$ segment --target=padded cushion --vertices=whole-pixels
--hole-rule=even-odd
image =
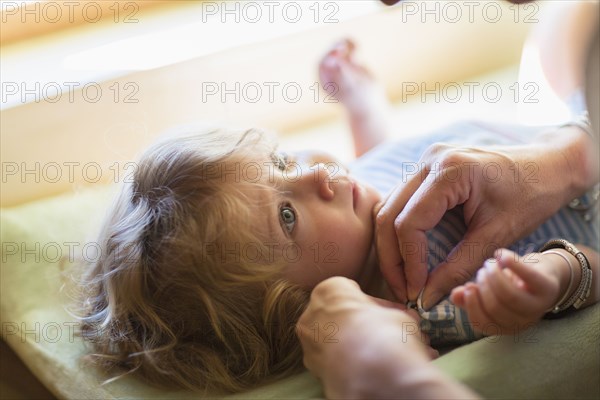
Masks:
[[[69,256],[69,247],[78,255],[94,256],[93,235],[104,215],[115,187],[98,187],[3,210],[1,216],[2,253],[0,301],[2,336],[34,373],[53,393],[62,398],[198,398],[197,394],[189,392],[167,392],[150,387],[134,377],[129,377],[101,386],[102,374],[93,368],[83,367],[79,360],[87,349],[82,339],[72,334],[76,321],[65,310],[67,299],[60,289],[65,279],[59,260],[60,255]],[[447,373],[465,383],[486,398],[600,398],[600,304],[559,320],[543,321],[537,326],[514,337],[489,337],[451,351],[433,362]],[[323,395],[319,383],[306,372],[248,392],[226,397],[237,398],[315,398]]]

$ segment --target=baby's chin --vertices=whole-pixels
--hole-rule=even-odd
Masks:
[[[377,204],[382,200],[382,198],[378,191],[372,186],[364,182],[360,181],[361,186],[365,189],[365,198],[368,204],[370,210],[371,222],[375,223],[374,222],[374,209]]]

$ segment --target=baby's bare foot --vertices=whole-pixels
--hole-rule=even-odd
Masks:
[[[369,108],[375,96],[381,97],[382,90],[376,83],[369,71],[355,61],[354,56],[355,45],[351,40],[346,39],[337,43],[323,58],[319,66],[319,72],[321,84],[323,88],[329,95],[337,100],[347,107],[351,112]]]
[[[335,45],[323,58],[319,66],[319,73],[322,86],[329,95],[344,105],[347,111],[354,141],[356,155],[360,156],[385,140],[389,130],[389,104],[382,87],[378,85],[366,68],[354,61],[354,43],[349,40],[343,40]]]

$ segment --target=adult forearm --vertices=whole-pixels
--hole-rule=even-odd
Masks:
[[[579,179],[576,183],[576,189],[583,192],[600,182],[599,157],[598,137],[592,137],[588,132],[576,127],[565,127],[558,132],[571,144],[571,150],[575,159],[575,165],[574,172]]]
[[[416,369],[410,373],[405,374],[399,387],[403,388],[402,395],[403,398],[412,399],[478,399],[481,398],[474,392],[465,386],[449,378],[431,364],[429,368]]]
[[[548,193],[548,195],[558,195],[564,204],[581,195],[595,185],[600,179],[598,159],[598,142],[583,130],[574,126],[567,126],[541,135],[535,139],[532,144],[535,148],[529,156],[531,160],[535,160],[535,166],[540,178],[540,184],[554,183],[547,188],[554,189],[557,193]]]
[[[448,377],[434,365],[428,361],[416,360],[408,364],[406,351],[399,343],[396,348],[388,347],[385,359],[373,360],[366,359],[360,360],[365,370],[372,371],[369,378],[356,385],[351,393],[347,393],[351,398],[370,399],[471,399],[479,399],[478,395],[462,384]],[[397,361],[403,359],[402,363]]]

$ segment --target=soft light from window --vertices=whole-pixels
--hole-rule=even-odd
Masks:
[[[64,58],[63,66],[69,69],[106,70],[145,70],[152,69],[238,46],[270,39],[321,26],[325,27],[361,15],[380,10],[382,5],[372,0],[329,2],[318,1],[236,2],[203,2],[196,8],[188,11],[182,17],[188,19],[191,11],[197,16],[194,22],[166,29],[162,29],[120,40],[72,54]]]

